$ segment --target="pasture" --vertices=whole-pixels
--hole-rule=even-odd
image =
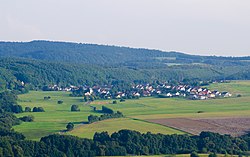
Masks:
[[[153,133],[172,134],[181,134],[185,133],[174,129],[173,129],[157,124],[147,122],[128,118],[120,118],[116,119],[111,119],[99,122],[94,123],[87,125],[84,124],[79,126],[72,131],[66,134],[74,135],[79,137],[86,138],[93,137],[93,136],[95,132],[99,132],[108,131],[108,133],[111,133],[116,132],[122,129],[136,130],[137,131],[145,133],[149,131]]]
[[[29,106],[29,107],[40,106],[45,109],[45,113],[27,113],[17,114],[18,118],[25,115],[34,115],[36,121],[29,123],[22,123],[21,125],[13,127],[15,130],[23,133],[28,139],[39,140],[40,137],[54,133],[57,133],[65,129],[66,124],[73,121],[76,127],[73,131],[66,133],[81,137],[92,138],[94,132],[107,131],[110,133],[123,129],[137,130],[143,132],[149,131],[157,134],[157,132],[166,134],[179,133],[183,133],[183,132],[160,125],[147,122],[145,120],[173,118],[200,118],[223,117],[250,117],[250,81],[233,81],[230,83],[213,84],[208,88],[213,89],[217,89],[221,91],[228,91],[232,93],[233,97],[229,98],[202,100],[189,100],[181,98],[158,98],[150,97],[131,100],[127,100],[124,102],[118,102],[118,104],[111,104],[112,100],[98,100],[91,103],[92,106],[95,106],[100,109],[103,104],[117,111],[118,110],[122,112],[127,118],[119,119],[112,119],[95,123],[88,125],[82,125],[82,122],[86,122],[88,114],[99,114],[93,112],[91,108],[82,101],[81,98],[73,97],[69,97],[70,92],[53,92],[31,91],[29,94],[19,95],[19,101],[18,103],[24,107]],[[69,107],[73,104],[79,105],[81,112],[71,112]],[[51,100],[43,100],[44,96],[51,96]],[[57,100],[63,100],[64,104],[57,104]],[[241,93],[241,97],[237,97],[235,96]],[[198,111],[202,111],[202,113],[198,113]]]
[[[19,95],[19,99],[18,103],[23,107],[43,107],[45,110],[45,112],[36,113],[30,112],[25,112],[20,114],[16,114],[17,117],[21,117],[25,115],[32,115],[36,118],[34,122],[24,122],[20,125],[14,127],[15,130],[24,134],[28,139],[35,140],[40,140],[41,137],[51,134],[61,132],[66,129],[67,122],[72,122],[75,124],[76,130],[75,130],[66,134],[76,135],[80,137],[92,138],[94,133],[97,131],[107,131],[111,133],[118,130],[123,129],[128,129],[141,131],[146,132],[148,131],[156,133],[158,132],[167,134],[178,133],[184,133],[158,124],[152,124],[148,122],[143,122],[135,120],[129,119],[120,119],[122,120],[113,119],[96,123],[89,125],[83,125],[83,122],[87,122],[87,117],[91,114],[95,115],[99,115],[99,113],[93,112],[91,107],[83,102],[81,98],[77,97],[69,97],[70,92],[50,92],[36,91],[32,91],[27,94]],[[80,112],[71,112],[70,109],[72,104],[79,105]],[[49,96],[52,98],[49,100],[44,100],[45,96]],[[63,104],[57,104],[57,100],[63,100]]]
[[[154,98],[152,97],[142,98],[138,100],[131,100],[113,105],[112,104],[105,105],[115,110],[118,110],[124,113],[126,116],[139,119],[152,119],[165,118],[188,117],[196,118],[205,117],[209,117],[216,116],[220,117],[235,116],[250,116],[250,81],[240,81],[236,82],[235,81],[228,83],[213,84],[208,88],[213,89],[217,89],[221,91],[227,91],[232,92],[233,96],[229,98],[225,98],[204,100],[190,100],[182,98]],[[243,95],[240,97],[235,97],[239,94]],[[204,113],[196,113],[201,110]],[[94,105],[97,107],[100,105]]]

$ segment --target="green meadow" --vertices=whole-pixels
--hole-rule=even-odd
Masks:
[[[234,81],[230,83],[219,83],[221,84],[216,83],[209,86],[209,89],[213,89],[221,91],[227,91],[232,92],[233,96],[229,98],[225,98],[205,100],[191,100],[180,98],[154,98],[152,97],[142,98],[138,100],[131,100],[114,105],[109,103],[107,106],[115,110],[119,110],[129,117],[141,119],[150,119],[165,118],[188,117],[204,117],[219,116],[217,117],[224,116],[250,116],[250,81],[242,81],[234,82]],[[199,111],[203,111],[205,113],[196,113]],[[239,93],[242,97],[236,97]]]
[[[21,132],[29,139],[34,140],[38,140],[42,137],[54,133],[58,133],[65,129],[66,124],[72,121],[75,125],[75,129],[67,134],[88,138],[92,138],[95,132],[107,131],[110,133],[123,129],[127,129],[136,130],[141,132],[145,132],[149,131],[154,133],[173,134],[173,133],[182,134],[183,132],[160,125],[146,122],[146,119],[170,118],[183,117],[213,117],[246,116],[250,116],[250,81],[233,81],[230,83],[213,84],[208,87],[211,89],[216,89],[220,91],[229,91],[234,95],[230,98],[226,98],[206,100],[190,100],[179,98],[153,98],[155,97],[142,98],[135,100],[127,100],[124,102],[118,102],[118,104],[111,104],[112,100],[102,100],[94,101],[91,105],[101,109],[102,104],[109,103],[105,105],[115,110],[122,111],[126,118],[107,120],[91,124],[81,124],[87,121],[87,116],[91,114],[99,114],[92,111],[91,107],[83,102],[81,98],[74,97],[70,97],[68,92],[54,92],[32,91],[27,94],[19,95],[19,101],[18,103],[24,107],[28,106],[31,107],[43,107],[46,111],[43,113],[25,113],[17,114],[18,118],[25,115],[34,115],[36,121],[28,123],[23,122],[22,124],[14,127],[16,131]],[[71,112],[70,108],[72,104],[79,105],[81,112]],[[44,96],[50,96],[51,100],[44,100]],[[57,100],[63,100],[64,104],[57,104]],[[240,93],[241,97],[235,97]],[[203,113],[196,113],[199,111],[203,111]]]
[[[100,122],[94,123],[92,124],[79,126],[72,131],[67,134],[73,135],[84,138],[88,138],[93,137],[94,133],[96,132],[100,132],[107,131],[110,133],[116,132],[122,129],[136,130],[137,131],[145,133],[149,131],[153,133],[172,134],[183,134],[183,132],[173,129],[157,124],[147,122],[128,118],[120,118],[116,119],[111,119]]]

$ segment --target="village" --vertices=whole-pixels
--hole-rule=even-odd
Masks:
[[[91,97],[91,99],[137,99],[141,97],[149,97],[153,96],[161,98],[167,98],[180,97],[193,100],[202,100],[220,98],[225,98],[230,97],[233,95],[226,91],[211,90],[206,87],[198,86],[194,86],[186,84],[173,85],[166,83],[156,85],[148,84],[142,84],[132,85],[128,88],[124,89],[118,88],[115,86],[110,85],[98,86],[96,85],[91,87],[87,86],[71,86],[63,88],[56,85],[50,86],[47,87],[47,90],[56,91],[63,91],[72,92],[71,96]]]

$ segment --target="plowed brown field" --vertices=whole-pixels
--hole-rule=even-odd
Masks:
[[[158,119],[146,120],[148,121],[156,123],[181,130],[187,132],[191,134],[197,135],[201,132],[203,131],[207,131],[216,132],[222,134],[229,134],[233,136],[239,136],[247,133],[250,132],[250,117],[230,117],[226,118],[210,118],[202,119],[182,118],[174,118]]]

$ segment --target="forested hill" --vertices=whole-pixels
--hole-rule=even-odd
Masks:
[[[174,52],[164,52],[156,50],[138,49],[110,46],[87,44],[81,44],[60,42],[38,41],[30,42],[0,42],[0,89],[15,89],[22,82],[26,83],[33,87],[41,87],[54,84],[63,86],[70,85],[90,85],[97,84],[101,85],[119,81],[128,83],[137,82],[142,82],[149,83],[156,80],[161,81],[173,80],[180,81],[185,78],[203,80],[228,79],[250,79],[250,57],[235,57],[197,56]]]
[[[123,66],[141,68],[155,68],[164,67],[168,64],[197,64],[220,65],[226,66],[231,65],[250,65],[250,57],[226,57],[204,56],[188,55],[183,53],[173,52],[165,52],[157,50],[139,49],[124,47],[110,46],[90,44],[83,44],[63,42],[39,41],[33,41],[29,42],[0,42],[0,56],[11,57],[16,57],[29,58],[41,60],[45,60],[61,62],[80,63],[94,64],[103,65],[108,65]]]
[[[156,57],[166,57],[187,56],[184,54],[174,52],[166,53],[157,50],[137,49],[123,47],[109,46],[90,44],[82,44],[62,42],[38,41],[34,41],[30,42],[0,42],[0,56],[17,57],[30,58],[42,60],[47,60],[67,62],[81,63],[102,64],[113,64],[137,61],[152,61]]]
[[[185,78],[202,80],[221,79],[226,79],[230,77],[230,79],[250,79],[250,75],[248,66],[227,66],[223,67],[191,65],[187,65],[171,66],[163,68],[155,69],[134,69],[123,67],[104,67],[96,65],[81,64],[65,63],[59,63],[47,61],[43,61],[30,59],[16,58],[10,58],[0,57],[0,90],[5,88],[12,89],[16,86],[16,83],[22,81],[29,84],[34,87],[42,87],[47,85],[56,84],[63,86],[70,85],[81,85],[85,84],[88,85],[99,84],[101,85],[106,84],[110,84],[113,82],[120,81],[128,83],[137,82],[137,83],[142,82],[149,83],[158,80],[158,81],[175,80],[180,81]],[[231,77],[237,74],[237,77]],[[242,74],[240,73],[245,72]]]

